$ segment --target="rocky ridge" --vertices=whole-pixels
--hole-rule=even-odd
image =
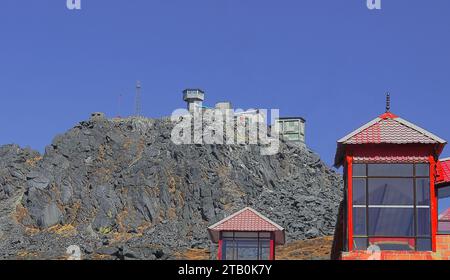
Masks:
[[[342,181],[340,176],[324,164],[318,156],[307,148],[282,142],[279,154],[269,156],[262,156],[257,145],[174,145],[170,139],[173,123],[168,119],[127,118],[123,119],[109,119],[99,117],[80,123],[66,133],[56,136],[43,155],[31,149],[10,145],[0,147],[0,259],[62,259],[67,258],[66,250],[71,244],[81,247],[82,259],[171,259],[179,257],[189,250],[202,250],[214,252],[215,248],[209,242],[206,227],[247,205],[253,207],[285,228],[288,242],[333,235],[339,204],[342,198]]]

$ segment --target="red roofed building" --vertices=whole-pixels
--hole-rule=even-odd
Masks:
[[[285,242],[285,232],[283,228],[267,218],[252,208],[247,207],[217,223],[208,228],[209,235],[213,243],[219,244],[218,257],[219,260],[275,260],[275,245],[283,245]]]
[[[441,159],[438,163],[438,174],[437,183],[441,185],[450,185],[450,158],[445,158],[447,159]]]
[[[437,184],[438,206],[438,214],[439,212],[438,221],[438,233],[445,234],[450,234],[450,157],[445,159],[441,159],[438,163],[438,176],[436,184]]]
[[[447,142],[435,135],[409,122],[390,112],[389,95],[386,112],[338,141],[335,159],[335,167],[344,167],[345,197],[345,206],[341,214],[341,228],[337,230],[335,240],[334,255],[341,259],[367,259],[375,256],[369,252],[374,249],[382,251],[377,256],[381,259],[417,259],[450,258],[450,236],[438,235],[438,190],[436,186],[438,179],[448,180],[447,173],[438,170],[447,170],[448,165],[437,162]]]

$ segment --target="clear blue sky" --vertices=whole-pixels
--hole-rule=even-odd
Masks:
[[[392,93],[392,111],[446,139],[450,139],[449,111],[450,95],[450,0],[382,0],[382,11],[373,11],[366,9],[366,0],[103,0],[82,0],[82,11],[66,10],[66,0],[2,0],[0,4],[0,144],[16,143],[43,151],[56,134],[64,132],[95,111],[103,111],[109,116],[118,115],[118,96],[124,93],[121,116],[133,113],[134,84],[139,78],[143,85],[143,113],[151,118],[169,115],[173,109],[185,106],[180,96],[183,88],[200,87],[207,92],[207,104],[229,99],[238,108],[279,108],[282,115],[298,115],[307,118],[307,143],[330,165],[333,160],[337,139],[384,112],[384,95],[387,90]],[[448,148],[444,155],[450,155]]]

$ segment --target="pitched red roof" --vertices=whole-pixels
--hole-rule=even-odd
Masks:
[[[218,242],[219,238],[219,233],[223,231],[257,232],[275,232],[275,240],[277,244],[284,244],[284,229],[280,226],[250,207],[248,207],[230,216],[215,224],[208,228],[211,238],[214,242]]]
[[[446,141],[431,133],[395,115],[389,112],[382,115],[347,135],[338,141],[338,147],[335,160],[335,165],[339,167],[342,163],[343,155],[343,146],[347,145],[370,144],[432,144],[445,145]],[[405,159],[409,162],[418,160],[413,157]],[[394,158],[392,159],[388,158],[387,160],[391,161],[398,160]]]
[[[437,166],[438,172],[437,184],[450,184],[450,158],[446,158],[448,159],[443,159],[438,162],[438,168]]]
[[[390,115],[384,114],[341,139],[338,142],[345,144],[379,144],[383,143],[392,144],[411,144],[415,143],[428,144],[446,143],[447,142],[429,132],[392,114]]]

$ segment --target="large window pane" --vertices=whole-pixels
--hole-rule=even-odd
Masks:
[[[353,193],[352,191],[353,197],[353,205],[366,205],[366,179],[356,178],[354,178],[353,181]]]
[[[354,238],[353,241],[353,250],[367,250],[368,246],[368,242],[367,238]]]
[[[222,236],[225,237],[229,238],[233,238],[234,234],[233,236],[233,232],[222,232]]]
[[[416,244],[416,250],[419,251],[432,251],[432,248],[431,239],[428,239],[418,238]]]
[[[354,207],[353,210],[353,234],[356,235],[363,235],[363,236],[367,234],[366,221],[366,208],[362,207]]]
[[[238,248],[238,260],[258,260],[258,243],[259,242],[255,241],[237,240],[239,241],[236,241]]]
[[[418,208],[417,211],[417,235],[420,236],[430,236],[431,234],[430,209],[428,208]]]
[[[429,176],[429,172],[430,168],[429,164],[416,164],[416,173],[415,175],[419,177],[425,177]]]
[[[414,205],[413,179],[401,178],[370,178],[368,183],[369,201],[369,205]]]
[[[416,179],[416,201],[417,205],[430,205],[430,183],[428,178],[424,178],[422,179]]]
[[[366,164],[353,164],[353,176],[366,176]]]
[[[369,227],[369,236],[414,236],[414,208],[369,208],[369,215],[368,219]]]
[[[237,238],[258,238],[258,233],[256,232],[235,232],[235,233],[234,237]]]
[[[223,241],[222,248],[223,258],[226,260],[235,260],[235,256],[236,248],[234,241]]]
[[[415,249],[415,242],[414,238],[386,238],[382,237],[384,238],[369,238],[369,244],[378,246],[381,250],[387,250],[406,251],[410,251]]]
[[[269,260],[270,258],[270,241],[260,241],[260,260]]]
[[[442,234],[450,234],[450,187],[446,187],[442,188],[438,188],[438,212],[439,213],[438,218],[439,222],[438,223],[438,232]]]
[[[450,208],[450,186],[448,187],[439,188],[437,192],[438,194],[438,210],[439,214],[443,213],[446,210]]]
[[[413,165],[411,164],[369,164],[368,167],[368,176],[385,177],[413,177]]]

